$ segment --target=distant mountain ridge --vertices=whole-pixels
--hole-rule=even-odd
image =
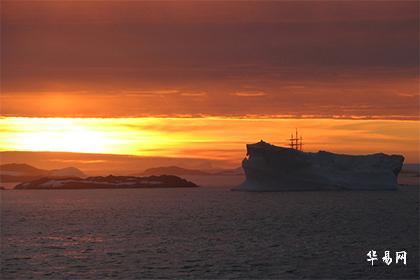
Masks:
[[[6,164],[0,165],[0,182],[23,182],[30,181],[44,177],[53,178],[74,177],[78,177],[82,178],[86,176],[82,171],[74,167],[69,167],[57,169],[47,170],[37,168],[33,166],[27,164],[16,163]]]
[[[163,166],[161,167],[156,167],[147,169],[141,174],[144,175],[174,175],[178,176],[185,175],[198,175],[202,176],[223,175],[239,175],[244,174],[241,167],[234,169],[213,170],[205,171],[197,169],[192,169],[184,168],[176,166]]]
[[[143,173],[143,175],[193,175],[211,175],[211,173],[200,170],[194,169],[189,169],[176,166],[164,166],[162,167],[158,167],[150,168],[146,169]]]

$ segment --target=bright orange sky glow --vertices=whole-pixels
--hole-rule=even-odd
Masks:
[[[403,154],[408,162],[419,162],[419,1],[264,1],[260,2],[238,1],[5,1],[1,10],[1,42],[0,151],[58,151],[100,154],[121,154],[142,156],[220,160],[237,167],[245,154],[245,144],[263,139],[274,144],[285,145],[291,132],[297,127],[304,137],[306,151],[326,150],[339,153],[362,154],[379,152]]]
[[[295,119],[246,118],[242,119],[217,117],[196,118],[13,118],[0,118],[1,137],[0,146],[2,151],[58,151],[92,153],[121,154],[148,156],[213,159],[226,161],[238,165],[245,154],[245,144],[259,141],[261,139],[277,145],[287,145],[287,139],[296,127],[304,137],[304,150],[309,151],[326,150],[341,153],[360,154],[380,152],[403,154],[408,162],[418,162],[419,146],[418,121],[372,120]]]

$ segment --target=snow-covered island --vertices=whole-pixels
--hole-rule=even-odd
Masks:
[[[316,153],[306,152],[295,149],[275,146],[260,140],[260,142],[247,145],[247,157],[241,162],[247,179],[233,190],[246,191],[292,191],[315,190],[397,190],[397,178],[403,164],[404,157],[400,155],[388,155],[381,153],[366,155],[353,155],[335,154],[330,152],[322,151]]]
[[[110,175],[105,177],[99,176],[95,177],[79,178],[43,178],[32,181],[19,184],[15,186],[15,189],[82,189],[115,188],[119,189],[126,188],[170,188],[193,187],[198,187],[197,185],[180,177],[168,175],[141,177],[129,176],[116,176]]]

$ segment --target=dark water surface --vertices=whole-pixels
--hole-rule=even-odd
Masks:
[[[86,279],[179,278],[239,278],[273,278],[278,279],[301,278],[418,278],[419,246],[418,187],[404,187],[398,192],[309,192],[251,193],[231,192],[227,188],[90,190],[42,190],[1,191],[1,279]],[[407,250],[407,266],[393,263],[388,267],[379,260],[373,268],[366,260],[368,250],[376,250],[381,260],[384,250],[391,250],[391,257],[395,258],[395,251]]]

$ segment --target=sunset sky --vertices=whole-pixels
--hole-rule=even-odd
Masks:
[[[245,152],[245,144],[264,140],[283,146],[295,127],[301,131],[308,151],[326,150],[351,154],[381,152],[404,154],[409,162],[419,162],[419,1],[309,1],[219,2],[63,1],[1,1],[1,86],[0,151],[55,151],[221,160],[238,167]]]

